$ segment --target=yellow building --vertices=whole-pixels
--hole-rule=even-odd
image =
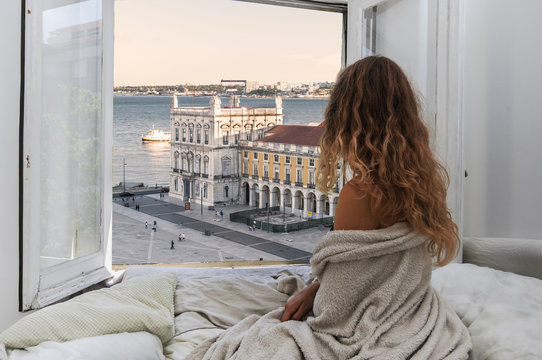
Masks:
[[[325,194],[315,188],[316,169],[319,155],[319,140],[325,128],[317,126],[289,125],[280,125],[266,132],[265,137],[254,141],[241,141],[241,181],[240,202],[263,209],[268,203],[271,207],[280,206],[281,212],[290,213],[307,218],[320,218],[326,216],[333,216],[339,193],[339,187],[330,194]]]

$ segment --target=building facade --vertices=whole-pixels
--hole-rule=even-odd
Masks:
[[[282,125],[269,130],[263,138],[250,141],[241,141],[242,157],[240,202],[254,207],[263,208],[268,204],[272,207],[280,206],[280,211],[286,214],[292,214],[306,218],[320,218],[334,215],[340,188],[339,185],[328,195],[315,188],[316,170],[320,150],[319,140],[325,128],[316,126]]]
[[[172,99],[170,112],[171,134],[171,150],[170,195],[187,201],[200,202],[204,205],[211,205],[238,202],[240,194],[241,155],[241,141],[255,139],[263,136],[267,130],[283,123],[282,98],[276,97],[274,108],[255,108],[241,107],[238,95],[230,97],[230,107],[222,107],[220,96],[211,97],[209,107],[179,107],[175,94]]]

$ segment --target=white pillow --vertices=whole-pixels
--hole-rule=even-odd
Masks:
[[[542,345],[542,280],[469,264],[450,264],[433,272],[432,279],[432,285],[452,307],[469,330],[473,345],[470,356],[471,360],[513,360],[541,359]]]
[[[82,338],[116,333],[146,331],[158,336],[164,344],[174,336],[174,294],[176,283],[176,275],[171,273],[139,277],[119,284],[107,289],[102,289],[86,293],[68,301],[47,307],[26,316],[0,334],[0,343],[5,344],[6,348],[19,349],[37,345],[45,341],[57,341],[62,342]]]
[[[94,360],[149,360],[153,359],[164,360],[162,345],[160,339],[156,336],[146,332],[136,332],[134,333],[126,333],[114,334],[78,339],[62,343],[51,341],[44,342],[37,346],[31,347],[24,350],[15,350],[8,352],[10,360]]]

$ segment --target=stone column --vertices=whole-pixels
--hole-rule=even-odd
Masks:
[[[283,213],[285,212],[285,204],[286,200],[285,199],[285,192],[282,192],[280,195],[280,212]]]
[[[255,193],[254,186],[253,184],[250,188],[249,202],[249,206],[252,207],[254,207],[256,203],[255,198]],[[249,185],[250,187],[250,184]]]
[[[264,191],[261,189],[260,188],[259,195],[259,208],[265,208],[265,198]]]
[[[196,180],[190,180],[190,202],[194,202],[196,199]]]
[[[311,198],[308,196],[304,196],[303,211],[303,218],[308,218],[310,217],[308,213],[311,206],[310,201]]]
[[[321,199],[317,199],[316,204],[316,214],[318,218],[322,217],[323,207],[323,200]]]
[[[276,195],[273,190],[270,190],[270,207],[272,207],[276,206],[277,201],[276,200]]]
[[[329,198],[330,204],[330,212],[329,216],[333,217],[335,213],[336,203],[335,198],[331,198],[330,200]]]

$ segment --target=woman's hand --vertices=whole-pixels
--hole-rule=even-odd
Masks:
[[[285,310],[281,318],[281,322],[292,320],[299,320],[312,309],[315,297],[319,287],[321,283],[315,282],[306,287],[285,304]]]

